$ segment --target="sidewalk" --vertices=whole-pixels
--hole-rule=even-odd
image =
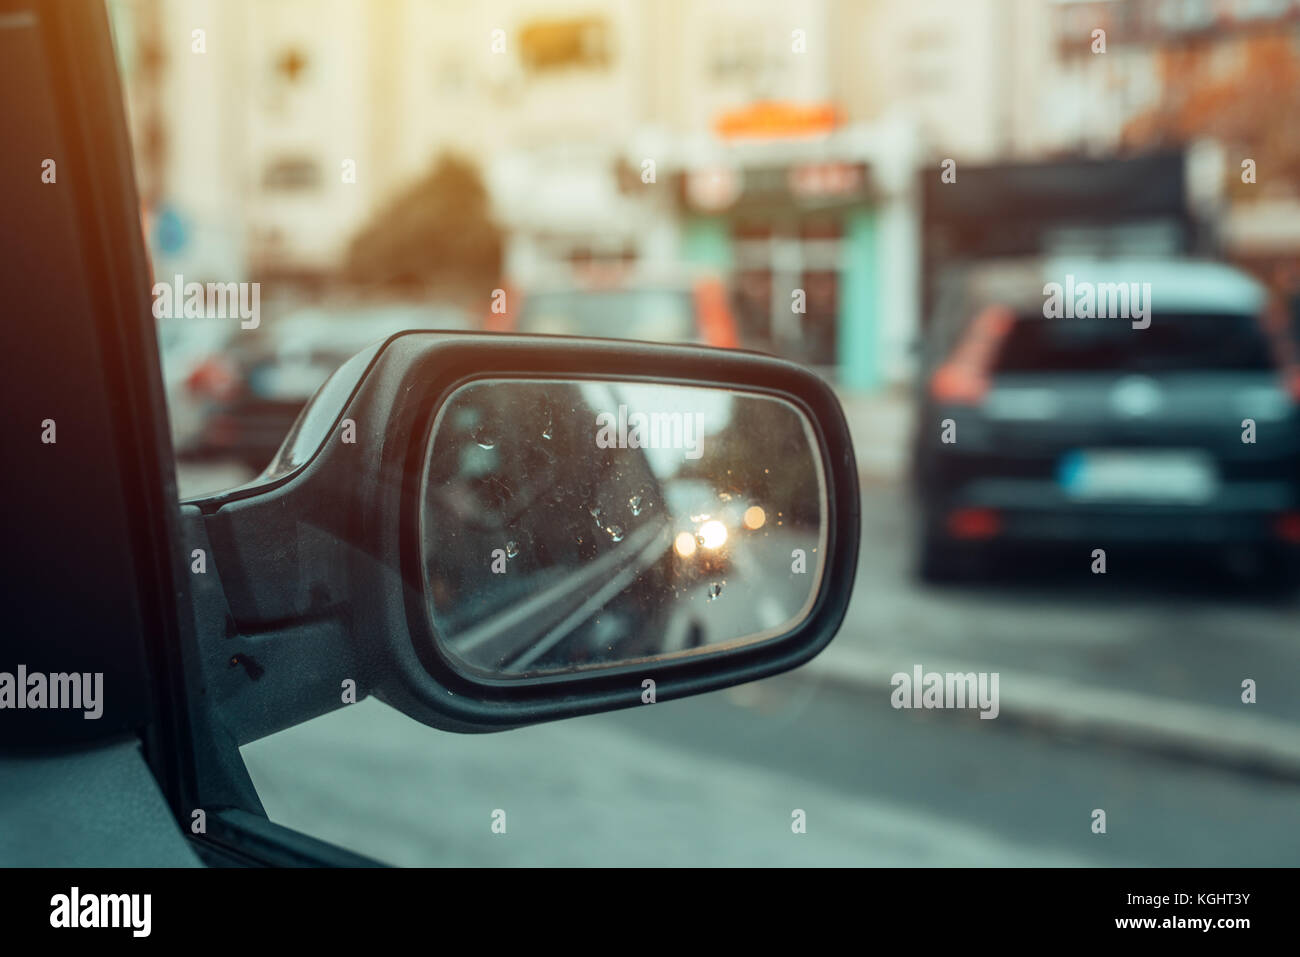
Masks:
[[[844,409],[855,451],[861,480],[865,482],[901,482],[907,470],[907,456],[913,428],[914,408],[910,390],[897,387],[875,392],[852,392],[837,388],[836,393]]]
[[[999,671],[999,723],[1023,725],[1173,758],[1179,758],[1289,781],[1300,781],[1300,730],[1294,724],[1246,712],[1231,712],[1224,708],[1194,705],[1025,672]],[[868,650],[834,641],[828,649],[801,669],[811,675],[886,700],[894,689],[891,676],[900,672],[910,674],[915,663],[922,663],[926,672],[965,674],[982,670],[970,662],[941,659],[937,656]]]

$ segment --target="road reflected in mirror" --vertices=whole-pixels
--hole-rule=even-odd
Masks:
[[[434,420],[426,459],[419,530],[429,616],[440,650],[460,666],[498,677],[525,677],[714,651],[778,637],[807,618],[820,584],[826,539],[826,488],[818,447],[806,416],[785,399],[730,389],[626,382],[501,379],[474,381],[453,392]]]

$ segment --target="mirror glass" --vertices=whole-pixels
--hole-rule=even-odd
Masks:
[[[816,439],[805,414],[784,399],[732,389],[632,382],[500,379],[473,381],[452,393],[432,425],[421,495],[420,538],[428,608],[436,639],[445,653],[467,668],[496,677],[522,677],[615,665],[734,647],[782,635],[807,618],[820,585],[826,538],[826,486]]]

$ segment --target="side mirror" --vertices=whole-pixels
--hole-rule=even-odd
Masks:
[[[184,504],[190,553],[208,556],[205,574],[195,575],[199,674],[221,720],[241,744],[325,712],[370,693],[429,726],[463,731],[493,730],[695,694],[784,672],[814,656],[830,641],[845,614],[855,570],[859,529],[856,465],[840,406],[826,383],[802,368],[775,358],[733,351],[556,337],[403,333],[348,362],[308,405],[271,468],[250,486]]]

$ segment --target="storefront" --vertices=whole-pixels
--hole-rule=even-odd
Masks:
[[[908,199],[885,191],[871,147],[881,139],[832,129],[825,111],[778,107],[768,104],[720,118],[711,150],[700,149],[676,177],[682,236],[682,255],[689,263],[710,268],[729,277],[733,307],[744,344],[817,367],[849,388],[875,388],[894,376],[887,353],[908,335],[906,255],[897,258],[903,273],[884,282],[886,212]],[[891,244],[906,243],[907,230],[892,233]],[[904,151],[894,149],[895,162]]]

